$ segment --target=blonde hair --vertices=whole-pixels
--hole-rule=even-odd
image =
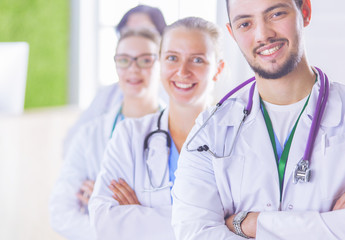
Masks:
[[[198,30],[207,33],[210,37],[214,45],[216,55],[216,59],[219,60],[220,59],[222,54],[221,51],[221,32],[218,26],[215,24],[211,22],[198,17],[188,17],[179,20],[166,27],[163,33],[161,43],[160,52],[161,54],[162,45],[165,36],[170,30],[175,29],[180,27],[184,27],[190,30]]]
[[[139,29],[127,29],[122,32],[117,44],[116,51],[116,53],[120,42],[125,39],[129,37],[136,36],[142,37],[150,40],[156,44],[158,46],[160,45],[161,37],[157,31],[152,30],[145,28],[141,28]]]

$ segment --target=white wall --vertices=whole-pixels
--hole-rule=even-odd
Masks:
[[[312,13],[311,24],[306,29],[306,40],[307,53],[310,64],[320,67],[328,76],[331,81],[335,81],[345,83],[345,79],[343,76],[342,68],[345,67],[345,15],[343,12],[345,8],[345,1],[334,0],[322,1],[312,1]]]

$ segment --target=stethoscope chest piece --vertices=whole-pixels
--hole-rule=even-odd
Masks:
[[[299,162],[295,167],[293,171],[293,183],[296,184],[299,182],[309,182],[310,180],[311,175],[311,171],[309,167],[309,161],[302,158]]]

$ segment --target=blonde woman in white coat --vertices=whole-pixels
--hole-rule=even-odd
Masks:
[[[220,59],[218,51],[219,31],[215,25],[202,19],[192,17],[180,20],[167,27],[163,35],[160,55],[161,71],[161,80],[169,96],[169,107],[160,113],[153,114],[137,120],[124,120],[118,127],[108,145],[89,205],[90,218],[100,239],[139,239],[143,240],[168,239],[175,239],[170,223],[171,219],[171,189],[174,179],[174,173],[181,148],[198,114],[207,107],[213,85],[222,71],[224,64]],[[158,130],[153,136],[149,134]],[[147,143],[147,149],[143,149]]]
[[[89,222],[89,217],[87,209],[89,198],[93,190],[93,185],[100,168],[100,165],[106,145],[118,123],[125,118],[137,118],[159,110],[159,105],[157,95],[157,91],[159,80],[159,67],[158,56],[160,41],[160,36],[153,32],[146,30],[129,30],[123,34],[119,40],[116,51],[115,60],[117,71],[119,78],[119,85],[124,95],[123,101],[118,102],[111,112],[94,120],[82,127],[77,134],[65,158],[64,164],[61,170],[60,176],[53,190],[50,203],[51,223],[53,229],[68,239],[96,239],[96,235]]]

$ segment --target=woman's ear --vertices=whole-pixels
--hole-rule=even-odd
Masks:
[[[219,80],[218,79],[219,74],[220,75],[224,68],[225,64],[226,63],[222,60],[221,60],[218,62],[217,71],[212,80],[215,81]]]

